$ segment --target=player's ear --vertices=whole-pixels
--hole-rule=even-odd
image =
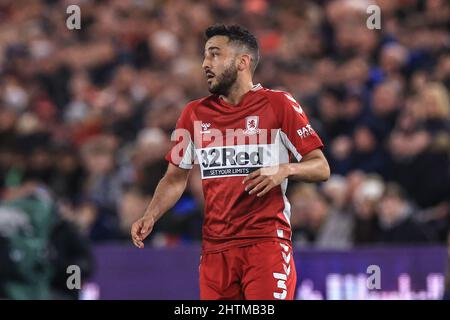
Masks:
[[[238,70],[241,71],[245,70],[250,68],[251,59],[250,55],[246,54],[241,54],[243,55],[240,55],[238,63]]]

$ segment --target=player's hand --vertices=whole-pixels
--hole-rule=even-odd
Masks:
[[[255,171],[251,173],[244,179],[242,183],[247,184],[244,190],[250,193],[248,194],[255,194],[259,197],[262,197],[274,187],[280,185],[288,175],[288,169],[287,164],[282,164],[272,167],[262,168]]]
[[[149,216],[145,216],[134,222],[131,228],[131,237],[133,242],[135,246],[141,249],[145,247],[143,241],[151,232],[153,228],[155,222],[153,217]]]

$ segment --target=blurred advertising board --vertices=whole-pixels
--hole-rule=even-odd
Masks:
[[[342,251],[303,249],[294,252],[298,276],[296,298],[304,300],[315,299],[343,300],[348,299],[441,299],[444,289],[444,282],[448,259],[446,247],[412,247],[380,248],[355,249]],[[198,246],[182,246],[174,248],[148,248],[139,250],[129,246],[111,245],[95,246],[96,266],[96,274],[83,285],[81,299],[133,299],[170,300],[195,299],[199,298],[198,281],[198,269],[200,250]]]

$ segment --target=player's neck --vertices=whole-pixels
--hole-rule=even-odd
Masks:
[[[221,98],[227,103],[232,105],[236,105],[239,104],[245,94],[250,91],[253,87],[253,83],[251,80],[240,84],[236,83],[232,86],[228,95],[221,95]]]

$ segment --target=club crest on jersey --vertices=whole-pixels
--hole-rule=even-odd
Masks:
[[[250,117],[246,117],[246,129],[244,130],[244,134],[249,135],[253,135],[259,133],[260,129],[258,128],[259,122],[259,117],[257,116],[248,116]]]

